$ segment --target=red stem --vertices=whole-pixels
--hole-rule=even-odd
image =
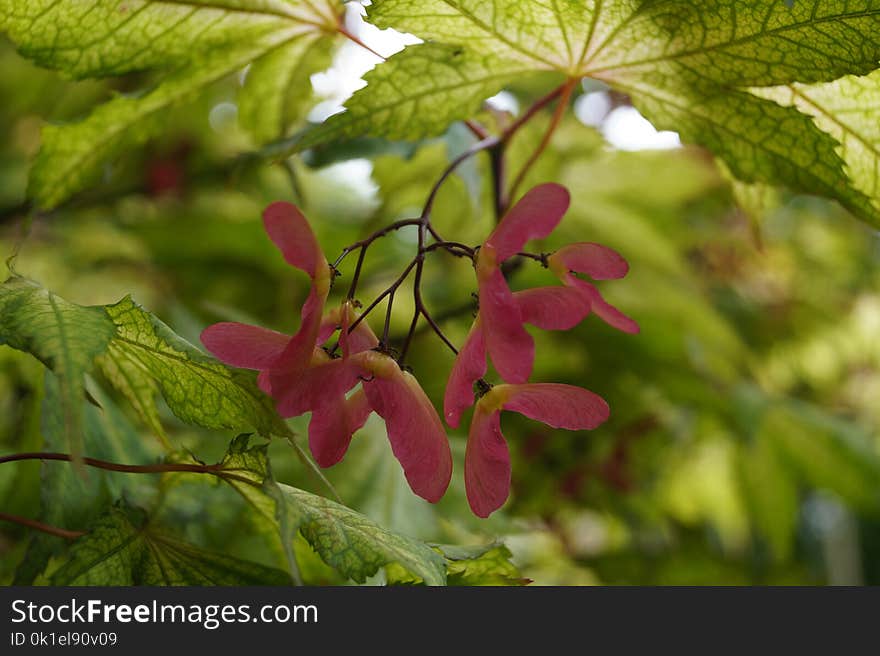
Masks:
[[[545,133],[541,142],[537,148],[532,154],[517,176],[512,185],[509,192],[509,198],[515,198],[517,190],[524,180],[527,174],[543,153],[551,142],[552,137],[562,120],[568,107],[569,102],[575,86],[579,80],[572,78],[561,89],[559,102],[552,118],[550,125]]]
[[[20,516],[2,512],[0,512],[0,521],[5,521],[19,524],[58,537],[70,540],[75,540],[86,534],[82,531],[76,531],[64,529],[46,524],[35,520]]]

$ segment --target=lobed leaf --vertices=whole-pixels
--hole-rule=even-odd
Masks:
[[[208,551],[165,535],[152,526],[143,511],[118,504],[96,522],[90,531],[72,546],[68,558],[51,577],[52,585],[87,586],[120,586],[143,585],[183,586],[232,585],[290,585],[290,577],[282,571],[222,554]]]
[[[379,136],[394,140],[414,140],[442,133],[451,122],[471,116],[478,111],[482,102],[502,89],[507,84],[532,70],[527,64],[501,59],[493,55],[476,54],[461,47],[443,44],[421,44],[407,48],[365,76],[367,86],[353,96],[345,112],[333,116],[320,126],[307,132],[293,144],[296,151],[333,141],[364,135]]]
[[[169,407],[183,421],[215,429],[254,429],[263,435],[284,434],[286,429],[274,409],[271,399],[258,389],[252,376],[244,372],[231,369],[196,348],[174,333],[170,328],[127,297],[115,305],[104,307],[116,328],[116,334],[108,346],[105,358],[111,362],[111,373],[118,372],[124,382],[119,388],[149,417],[155,417],[153,391],[158,388]]]
[[[113,324],[101,308],[79,306],[68,302],[30,280],[19,277],[10,277],[0,287],[0,343],[31,354],[37,358],[59,378],[59,404],[62,414],[61,421],[66,442],[75,453],[81,453],[83,428],[84,375],[91,369],[94,358],[106,350],[114,333]]]
[[[870,207],[865,207],[864,211],[880,218],[880,102],[880,72],[862,77],[847,76],[827,84],[807,85],[798,83],[774,88],[754,89],[753,93],[775,101],[784,106],[793,107],[810,116],[818,127],[836,139],[838,143],[837,151],[855,188],[870,200]]]
[[[299,118],[288,87],[308,80],[308,75],[326,62],[326,56],[305,57],[314,50],[325,52],[336,33],[342,5],[328,0],[101,0],[85,3],[75,0],[39,0],[23,3],[16,0],[0,0],[0,31],[5,31],[26,57],[75,78],[105,77],[146,70],[161,71],[167,75],[154,90],[136,97],[118,97],[99,107],[83,123],[46,127],[42,152],[35,163],[30,183],[30,194],[42,209],[51,209],[96,181],[103,165],[131,146],[143,143],[162,128],[164,110],[183,102],[208,85],[254,62],[256,74],[245,90],[245,123],[259,140],[281,136],[288,126],[278,121]],[[267,84],[265,72],[277,73],[279,58],[284,60],[286,84]],[[254,112],[255,105],[269,108],[265,118]],[[303,55],[287,59],[296,50]]]
[[[264,144],[286,135],[288,127],[303,121],[313,99],[310,76],[330,67],[333,41],[317,35],[308,35],[291,41],[259,59],[249,67],[240,96],[238,106],[240,123],[254,138],[257,143]]]
[[[65,429],[69,441],[78,453],[82,432],[84,390],[82,377],[98,365],[110,382],[126,397],[149,426],[161,437],[163,433],[156,408],[155,394],[160,392],[171,409],[181,420],[208,428],[255,430],[264,435],[287,434],[288,430],[276,413],[271,399],[259,390],[253,375],[228,368],[182,339],[157,318],[127,298],[113,305],[86,307],[70,303],[26,279],[14,276],[0,286],[0,343],[33,354],[58,376]]]
[[[493,543],[475,547],[466,547],[451,545],[435,545],[434,549],[444,557],[448,573],[448,584],[458,586],[519,586],[526,585],[532,581],[521,577],[518,569],[511,561],[512,554],[504,544]],[[405,572],[400,567],[387,567],[389,584],[417,584],[422,583],[421,579]]]
[[[864,158],[864,147],[837,144],[852,132],[851,119],[840,119],[834,110],[830,118],[807,121],[799,111],[782,112],[767,103],[754,88],[835,80],[845,74],[863,75],[877,69],[880,58],[880,0],[853,2],[842,0],[785,3],[774,0],[709,0],[619,0],[615,2],[522,2],[515,0],[425,0],[376,0],[369,10],[369,18],[379,26],[407,30],[430,42],[460,45],[466,52],[461,62],[491,60],[496,69],[519,66],[531,71],[557,71],[571,78],[594,77],[631,96],[635,104],[660,127],[679,131],[686,140],[708,147],[744,182],[788,187],[796,191],[832,197],[867,221],[880,222],[874,190],[863,180],[875,157]],[[442,103],[423,106],[421,122],[427,127],[460,118]],[[856,93],[861,107],[870,107],[870,83],[857,89],[851,86],[827,91]],[[369,87],[353,95],[348,112],[358,113],[368,100]],[[393,127],[380,119],[368,128],[380,137]],[[808,99],[786,103],[815,116]],[[870,109],[865,111],[862,129],[871,119]]]
[[[431,585],[446,585],[446,569],[442,558],[424,543],[386,529],[367,517],[336,502],[274,481],[268,463],[265,445],[248,446],[248,436],[239,436],[232,444],[221,465],[221,471],[235,474],[225,478],[257,511],[277,524],[281,538],[289,549],[297,532],[301,533],[325,562],[347,578],[362,583],[382,567],[394,563]]]

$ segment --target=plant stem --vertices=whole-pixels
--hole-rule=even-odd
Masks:
[[[559,102],[551,120],[550,125],[544,135],[540,144],[532,154],[515,179],[509,191],[509,198],[515,198],[517,190],[524,180],[528,172],[537,161],[546,149],[566,112],[574,88],[579,81],[573,77],[566,84],[561,87]]]
[[[360,277],[365,260],[368,247],[369,246],[365,245],[360,247],[360,252],[350,286],[346,297],[350,300],[352,300],[356,293]]]
[[[167,463],[148,465],[131,465],[115,463],[82,456],[81,461],[86,465],[101,469],[125,473],[157,473],[178,472],[201,473],[215,473],[222,470],[220,465],[205,465],[174,463]],[[11,462],[29,460],[62,461],[72,462],[73,458],[70,454],[50,452],[29,452],[0,457],[0,464]]]
[[[309,470],[312,474],[331,494],[337,503],[344,504],[343,500],[333,485],[316,464],[308,455],[296,440],[294,435],[291,433],[285,436],[285,438],[291,446],[298,457],[301,461]]]
[[[35,520],[7,513],[0,512],[0,521],[5,521],[19,524],[58,537],[70,540],[75,540],[86,534],[82,531],[75,531],[64,529],[46,524]]]
[[[573,86],[572,82],[576,82],[577,80],[572,79],[552,91],[548,94],[537,101],[520,117],[505,130],[502,136],[503,141],[508,141],[527,123],[538,113],[563,94],[569,85]]]
[[[420,218],[425,225],[430,225],[430,215],[435,201],[440,189],[444,183],[456,170],[461,164],[478,153],[492,148],[501,142],[499,138],[490,136],[478,142],[454,159],[447,167],[430,191],[421,216]]]
[[[401,275],[396,279],[392,285],[381,293],[358,317],[351,325],[348,332],[351,333],[381,302],[385,297],[395,292],[406,279],[417,264],[417,258],[414,258],[409,264]]]
[[[501,142],[490,150],[491,166],[493,185],[493,205],[496,223],[500,222],[506,211],[508,203],[508,197],[505,191],[506,181],[505,146],[505,142]]]

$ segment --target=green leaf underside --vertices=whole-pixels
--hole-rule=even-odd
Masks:
[[[798,1],[789,6],[776,0],[649,0],[525,2],[514,0],[376,0],[368,10],[371,23],[410,32],[426,40],[458,44],[484,56],[528,62],[534,70],[557,70],[572,77],[593,76],[614,77],[644,68],[649,76],[661,66],[674,65],[697,71],[714,82],[732,85],[770,86],[793,80],[808,82],[833,80],[847,73],[864,74],[876,69],[880,56],[880,0],[854,2],[846,0]]]
[[[328,0],[301,1],[267,0],[102,0],[86,3],[75,0],[0,0],[0,30],[5,31],[26,57],[75,78],[107,77],[146,69],[170,72],[153,91],[137,97],[116,97],[79,124],[46,127],[43,149],[35,164],[29,191],[43,209],[51,209],[96,180],[103,163],[119,155],[125,148],[142,143],[162,129],[163,111],[190,98],[204,87],[255,62],[258,69],[264,66],[262,60],[301,47],[306,54],[316,42],[331,41],[337,29],[340,6]],[[242,90],[245,107],[268,103],[270,114],[253,133],[264,140],[271,129],[279,137],[285,127],[274,122],[283,115],[272,115],[273,108],[289,106],[289,117],[297,118],[296,106],[288,104],[288,90],[253,82]],[[298,58],[288,64],[287,78],[291,84],[302,80],[327,60],[323,56],[310,63]],[[253,128],[256,116],[248,109],[247,126]],[[302,74],[295,70],[300,63],[305,66]],[[285,94],[282,98],[272,97],[273,92]]]
[[[413,140],[442,133],[452,121],[475,115],[483,101],[520,76],[534,72],[527,64],[515,61],[502,61],[490,56],[479,55],[456,45],[428,43],[408,47],[365,76],[367,86],[353,96],[344,113],[333,116],[316,129],[307,132],[296,144],[296,149],[301,150],[332,141],[368,134],[392,139]]]
[[[880,222],[880,215],[860,184],[852,185],[837,153],[838,141],[792,107],[786,111],[749,92],[749,87],[829,81],[846,74],[864,75],[877,68],[880,57],[880,0],[782,3],[776,0],[732,1],[631,0],[582,2],[560,0],[550,3],[509,0],[376,0],[368,10],[372,23],[414,33],[430,43],[410,47],[377,68],[367,79],[369,85],[350,98],[346,112],[306,135],[295,145],[298,150],[343,137],[365,134],[412,139],[438,134],[452,121],[471,115],[480,101],[507,83],[490,84],[485,72],[492,71],[509,80],[528,72],[555,71],[573,77],[596,77],[631,95],[636,104],[659,127],[679,131],[686,140],[709,147],[742,181],[790,187],[795,191],[831,196],[868,221]],[[446,79],[459,78],[456,82],[435,85],[423,78],[411,88],[399,82],[426,68],[420,61],[430,54],[448,67]]]
[[[222,469],[248,481],[225,478],[258,512],[276,523],[285,545],[291,545],[298,530],[325,562],[345,576],[361,584],[382,567],[396,563],[404,569],[430,585],[446,585],[446,569],[442,557],[424,543],[388,530],[362,514],[322,497],[273,481],[268,463],[265,444],[249,447],[247,436],[241,436],[231,443],[229,452],[222,462]]]
[[[834,137],[839,142],[838,153],[845,163],[850,178],[857,189],[872,200],[874,212],[880,212],[880,101],[880,73],[876,72],[864,77],[848,76],[833,82],[814,85],[799,84],[754,90],[755,93],[785,106],[793,106],[812,117],[817,126]]]
[[[113,305],[85,307],[68,302],[26,279],[14,276],[0,286],[0,343],[30,353],[39,359],[58,376],[67,434],[76,453],[81,439],[84,395],[83,376],[97,365],[111,384],[123,394],[146,423],[160,436],[164,435],[158,417],[155,395],[160,392],[171,410],[183,421],[213,429],[254,430],[266,436],[287,434],[288,430],[276,413],[271,400],[257,388],[253,375],[228,368],[182,339],[157,318],[127,298]]]
[[[388,530],[365,516],[335,502],[283,484],[278,484],[287,503],[291,527],[299,530],[326,563],[357,582],[362,582],[385,565],[396,563],[418,576],[429,585],[445,585],[446,575],[443,559],[425,544]]]
[[[43,129],[41,150],[34,164],[29,182],[29,192],[43,209],[51,209],[79,191],[88,187],[100,178],[103,164],[114,159],[132,147],[143,144],[167,128],[167,108],[189,100],[205,86],[245,66],[260,49],[256,46],[246,46],[205,56],[199,63],[171,74],[154,90],[142,96],[119,96],[100,106],[86,120],[68,125],[49,125]]]
[[[200,548],[163,535],[148,523],[144,512],[135,509],[118,506],[112,509],[95,524],[90,532],[72,546],[68,559],[51,577],[52,585],[91,586],[151,585],[174,586],[243,585],[289,585],[291,581],[288,575],[282,571]]]
[[[63,432],[70,449],[77,455],[81,452],[83,428],[84,374],[91,369],[93,359],[106,349],[114,333],[113,324],[101,308],[79,306],[68,302],[33,282],[22,278],[15,277],[7,280],[0,287],[0,343],[32,354],[56,374],[59,382],[58,395],[62,414]]]
[[[414,33],[428,42],[405,49],[367,75],[367,86],[351,97],[345,112],[292,140],[284,151],[295,152],[334,141],[367,135],[412,140],[441,134],[451,122],[474,115],[481,102],[524,74],[552,71],[571,77],[595,77],[632,96],[636,105],[659,127],[677,130],[688,140],[711,148],[743,182],[769,184],[832,197],[866,220],[880,222],[872,185],[863,180],[876,166],[876,138],[866,149],[836,142],[848,132],[834,108],[828,119],[805,123],[798,110],[817,116],[808,98],[798,98],[786,112],[754,88],[833,81],[844,75],[863,75],[875,70],[880,59],[880,0],[818,0],[787,3],[776,0],[649,0],[524,2],[519,0],[375,0],[367,11],[373,24]],[[31,193],[42,207],[51,208],[94,181],[103,162],[119,154],[127,145],[144,141],[159,129],[162,110],[215,80],[253,62],[242,100],[242,123],[261,144],[284,132],[288,123],[302,114],[304,95],[292,92],[326,61],[327,34],[335,30],[338,9],[331,4],[274,0],[176,0],[170,1],[103,0],[96,3],[0,1],[6,12],[0,23],[28,57],[77,77],[113,75],[135,70],[162,69],[173,71],[153,92],[139,98],[116,98],[79,125],[47,128],[44,147],[32,174]]]
[[[329,68],[332,61],[332,40],[318,36],[308,35],[289,42],[254,62],[248,70],[238,106],[240,122],[251,134],[258,143],[264,144],[285,135],[288,127],[301,122],[314,99],[310,79],[311,75]]]

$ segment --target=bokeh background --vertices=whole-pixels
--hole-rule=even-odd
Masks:
[[[879,584],[880,570],[880,247],[876,234],[829,201],[765,193],[744,212],[709,153],[681,146],[673,133],[657,134],[628,102],[586,85],[529,182],[555,180],[570,187],[574,204],[559,229],[542,247],[548,251],[570,241],[598,241],[619,250],[632,265],[627,279],[601,284],[605,297],[642,324],[640,336],[618,334],[593,316],[569,333],[535,333],[539,350],[534,379],[581,384],[608,399],[612,420],[594,432],[559,432],[511,414],[503,421],[514,459],[512,497],[506,508],[486,522],[471,516],[463,492],[464,431],[450,432],[457,467],[450,493],[435,507],[411,495],[376,418],[357,436],[344,462],[327,471],[346,503],[396,530],[436,543],[471,544],[499,539],[509,546],[523,575],[539,584]],[[236,123],[235,91],[243,78],[228,79],[167,117],[165,134],[108,166],[102,183],[57,211],[24,222],[26,177],[44,122],[74,120],[114,93],[141,88],[148,76],[75,84],[31,65],[0,41],[0,247],[4,258],[16,251],[15,269],[81,305],[112,303],[129,294],[196,345],[201,328],[220,320],[246,321],[290,332],[295,329],[308,281],[285,264],[261,230],[260,210],[272,200],[287,199],[302,205],[331,261],[345,245],[393,220],[418,215],[432,181],[474,138],[460,125],[438,138],[413,145],[361,139],[279,164],[249,155],[255,148]],[[187,481],[162,499],[163,520],[194,543],[254,560],[272,562],[241,501],[218,485]],[[29,356],[0,346],[0,453],[44,449],[39,419],[50,401],[41,364]],[[477,158],[447,183],[437,201],[435,223],[444,235],[475,245],[492,229],[486,161]],[[427,265],[426,301],[458,344],[470,326],[474,278],[468,263],[438,253]],[[329,72],[314,77],[313,121],[334,112],[375,60],[352,44],[339,51]],[[0,509],[31,517],[39,511],[41,465],[25,463],[0,466]],[[372,250],[359,297],[365,301],[386,287],[411,257],[414,236],[403,231]],[[411,366],[438,408],[452,359],[433,335],[422,331],[412,347]],[[104,393],[101,410],[89,407],[90,429],[136,433],[147,455],[158,453],[155,441],[123,404]],[[162,416],[174,443],[208,462],[221,456],[231,436],[182,426],[167,409]],[[496,128],[555,84],[539,76],[497,97],[481,119]],[[28,532],[16,525],[0,525],[0,582],[10,582],[28,544]],[[279,480],[317,492],[322,491],[283,442],[271,446],[272,465]],[[514,171],[539,141],[550,118],[531,123],[508,153]],[[341,583],[303,544],[296,545],[307,581]],[[525,265],[511,279],[517,289],[553,280],[540,267]],[[361,35],[386,54],[402,46],[406,38],[367,30]],[[404,334],[410,319],[409,294],[400,295],[392,333]],[[137,498],[146,482],[113,478],[123,494]],[[308,423],[302,417],[290,423],[302,436]]]

